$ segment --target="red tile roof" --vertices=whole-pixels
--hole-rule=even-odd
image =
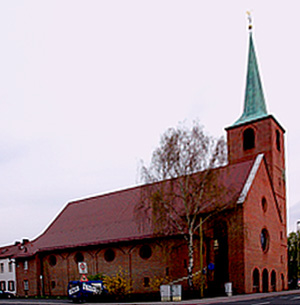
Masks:
[[[143,226],[142,230],[136,221],[134,212],[136,205],[140,199],[140,191],[148,185],[133,188],[71,202],[67,205],[43,234],[29,244],[20,256],[29,256],[40,251],[48,251],[58,249],[72,248],[80,246],[103,244],[107,244],[115,242],[144,239],[153,237],[153,232],[150,226]],[[222,198],[222,202],[236,202],[243,188],[254,162],[254,160],[218,168],[214,170],[219,173],[218,178],[224,187]]]
[[[0,259],[11,258],[17,255],[21,250],[22,252],[23,246],[21,243],[15,243],[17,244],[1,247],[0,250]]]

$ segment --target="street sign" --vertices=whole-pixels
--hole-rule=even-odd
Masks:
[[[89,279],[85,276],[87,275],[82,275],[80,279],[80,282],[87,282],[88,280]]]
[[[215,269],[215,265],[213,263],[209,263],[208,266],[208,270],[213,271]]]
[[[78,265],[79,274],[87,274],[88,272],[87,263],[85,262],[79,262]]]

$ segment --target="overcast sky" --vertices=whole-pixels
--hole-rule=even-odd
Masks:
[[[3,0],[0,4],[0,152],[0,245],[10,244],[23,238],[33,239],[41,233],[68,202],[80,198],[126,188],[137,184],[139,160],[149,161],[153,150],[158,144],[160,135],[169,127],[175,126],[181,121],[199,119],[209,133],[215,136],[224,135],[224,127],[229,126],[241,115],[244,97],[248,48],[247,9],[252,12],[254,27],[254,40],[268,111],[273,114],[286,130],[287,190],[290,223],[289,230],[295,230],[295,224],[300,215],[300,142],[299,105],[300,37],[299,0],[290,1],[218,0],[213,1],[115,0],[94,1],[60,0],[15,1]]]

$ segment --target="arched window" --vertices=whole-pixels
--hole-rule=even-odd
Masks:
[[[264,269],[262,275],[263,291],[264,292],[268,292],[269,290],[269,279],[268,270],[266,269]]]
[[[285,289],[284,276],[285,275],[281,274],[281,287],[282,285],[281,289],[284,290]]]
[[[271,276],[271,287],[272,291],[276,291],[276,272],[273,270],[272,269]]]
[[[277,129],[276,131],[276,146],[278,151],[282,150],[281,149],[280,140],[280,133]]]
[[[259,277],[259,271],[256,267],[253,272],[253,291],[254,293],[258,293],[259,291],[259,286],[260,282]]]
[[[251,128],[249,128],[245,130],[243,134],[243,148],[244,150],[248,150],[254,148],[255,146],[255,134],[253,129]]]

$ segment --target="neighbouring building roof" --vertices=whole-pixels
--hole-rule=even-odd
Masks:
[[[5,246],[0,248],[0,259],[12,258],[13,257],[17,255],[20,251],[24,245],[23,245],[19,242],[18,242],[13,245]]]
[[[27,245],[25,249],[16,256],[21,257],[27,257],[40,252],[94,245],[115,243],[125,241],[139,240],[153,238],[154,236],[151,226],[144,225],[142,229],[136,220],[135,208],[140,199],[141,191],[145,188],[150,186],[145,185],[120,191],[75,201],[69,203],[46,230],[42,235]],[[227,203],[236,204],[241,195],[247,181],[249,181],[249,175],[254,164],[255,160],[251,160],[214,169],[218,176],[217,184],[222,184],[222,193],[219,197],[223,199],[219,202],[215,202],[206,208],[214,208],[218,205],[223,205]],[[200,176],[204,173],[198,173]]]

